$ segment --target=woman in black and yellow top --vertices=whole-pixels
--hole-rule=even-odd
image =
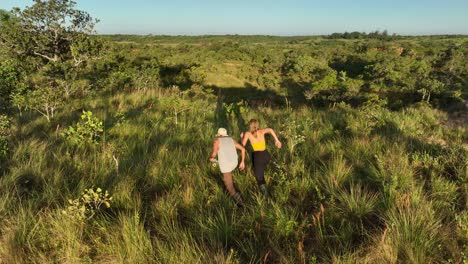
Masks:
[[[242,145],[246,146],[248,140],[253,148],[252,158],[253,168],[256,179],[259,186],[261,190],[264,194],[267,194],[267,189],[265,183],[264,172],[266,167],[270,160],[270,155],[266,149],[265,134],[271,134],[275,140],[275,144],[277,148],[281,148],[282,144],[278,138],[274,130],[270,128],[259,128],[259,122],[253,118],[249,123],[249,131],[241,134],[242,140]]]

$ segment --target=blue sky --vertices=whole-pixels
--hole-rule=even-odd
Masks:
[[[131,1],[115,0],[76,0],[78,9],[84,10],[100,20],[96,27],[98,33],[109,34],[121,33],[142,34],[192,35],[213,34],[258,34],[281,35],[308,35],[327,34],[335,32],[388,30],[389,32],[407,35],[434,34],[468,34],[468,0],[447,0],[443,1],[427,0],[394,0],[390,1],[368,0],[330,0],[326,1],[306,0],[191,0],[135,0]],[[10,10],[14,6],[22,7],[33,4],[33,0],[0,0],[0,9]]]

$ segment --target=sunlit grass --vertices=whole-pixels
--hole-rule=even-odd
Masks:
[[[440,124],[445,115],[423,105],[396,112],[381,109],[373,110],[377,121],[370,122],[368,109],[354,109],[339,105],[331,111],[307,108],[284,110],[264,106],[253,108],[242,114],[243,121],[256,116],[262,123],[279,131],[293,118],[303,129],[293,132],[305,136],[305,142],[298,144],[291,153],[286,146],[278,151],[270,142],[268,147],[277,166],[270,165],[266,172],[267,185],[271,191],[271,198],[261,197],[247,157],[247,171],[234,173],[234,181],[245,202],[245,209],[237,208],[225,191],[220,173],[207,162],[216,127],[213,100],[183,98],[191,102],[190,109],[179,116],[177,126],[172,112],[159,104],[166,98],[158,91],[120,93],[99,98],[72,102],[49,124],[38,115],[24,114],[14,126],[13,149],[8,172],[0,178],[0,259],[8,263],[41,262],[83,263],[90,262],[115,263],[301,263],[352,263],[439,262],[459,258],[466,238],[463,234],[463,219],[466,206],[466,151],[463,147],[436,143],[451,137],[460,137],[464,135]],[[76,199],[86,188],[99,187],[110,192],[113,198],[110,208],[101,209],[90,221],[78,222],[58,213],[68,205],[68,199]],[[61,131],[77,122],[82,109],[90,110],[103,121],[105,129],[101,142],[96,146],[73,146],[59,135]],[[231,116],[233,134],[240,131],[239,123]]]

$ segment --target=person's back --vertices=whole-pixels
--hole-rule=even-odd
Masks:
[[[248,135],[253,151],[262,151],[266,150],[266,144],[265,137],[263,132],[264,131],[260,129],[253,133],[249,132],[246,132]]]
[[[243,170],[245,166],[244,162],[245,158],[245,148],[230,137],[229,137],[225,128],[219,128],[215,139],[213,143],[213,148],[209,160],[212,162],[216,162],[215,157],[218,156],[218,161],[219,167],[223,175],[223,180],[225,184],[227,190],[238,206],[242,207],[242,200],[240,194],[236,190],[233,183],[232,171],[237,167],[238,163],[238,159],[237,150],[240,150],[242,155],[241,157],[241,161],[239,165],[239,169]]]
[[[231,137],[220,137],[216,139],[218,139],[220,144],[219,149],[217,154],[218,156],[218,160],[221,172],[223,173],[230,172],[236,168],[238,163],[238,157],[234,141]]]

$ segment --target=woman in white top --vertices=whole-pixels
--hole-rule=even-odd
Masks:
[[[232,198],[234,199],[238,206],[242,206],[242,201],[240,195],[236,190],[233,183],[232,175],[232,171],[239,165],[239,169],[242,170],[245,168],[244,159],[245,161],[245,148],[233,139],[229,137],[225,128],[219,128],[215,139],[214,139],[212,152],[209,158],[211,162],[216,162],[215,156],[218,156],[218,161],[219,167],[223,175],[223,180],[228,191]],[[241,150],[241,161],[242,162],[238,163],[238,159],[237,150]]]

